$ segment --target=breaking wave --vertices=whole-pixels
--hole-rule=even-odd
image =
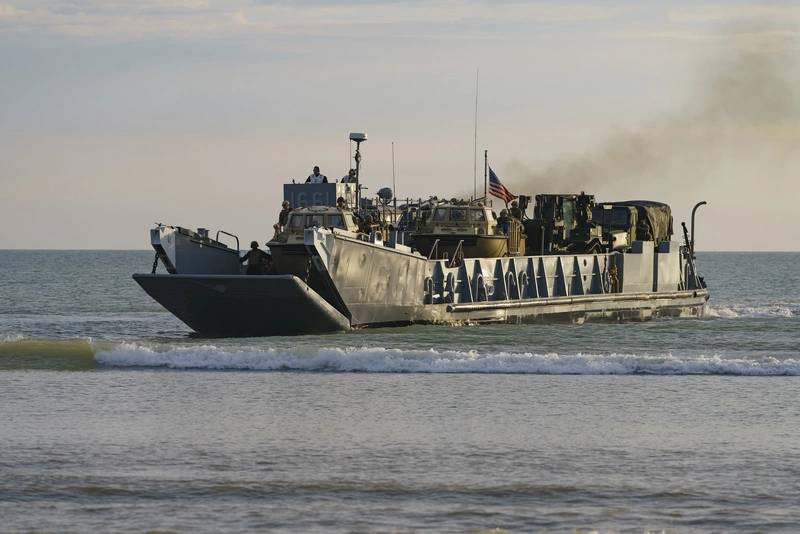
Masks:
[[[729,359],[718,355],[683,357],[670,355],[600,354],[585,354],[485,353],[469,351],[410,350],[375,347],[326,348],[303,350],[266,349],[262,350],[228,350],[209,345],[173,348],[161,350],[126,342],[110,350],[99,350],[94,357],[100,365],[119,367],[162,367],[176,369],[342,372],[391,373],[491,373],[567,375],[728,375],[755,376],[800,376],[800,360],[768,358],[752,359]]]
[[[738,304],[726,305],[711,305],[709,304],[706,309],[706,315],[710,317],[721,318],[789,318],[800,317],[800,304],[749,305]]]
[[[3,337],[0,343],[0,370],[19,370],[38,369],[61,370],[88,370],[98,367],[94,357],[95,352],[102,347],[110,347],[109,343],[94,343],[91,338],[53,339],[44,339],[30,338],[16,334],[10,334]]]

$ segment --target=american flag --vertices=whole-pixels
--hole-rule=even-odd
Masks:
[[[507,204],[518,196],[512,194],[501,182],[490,166],[489,169],[489,193],[503,200]]]

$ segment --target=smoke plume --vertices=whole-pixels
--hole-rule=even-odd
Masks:
[[[512,161],[505,170],[511,190],[544,193],[586,192],[596,194],[599,200],[620,200],[641,197],[670,202],[679,219],[702,195],[715,209],[712,215],[744,223],[757,221],[772,225],[773,231],[789,221],[800,192],[800,91],[798,81],[797,37],[755,37],[750,33],[711,61],[696,91],[694,101],[685,104],[676,116],[655,120],[632,131],[613,133],[594,150],[586,154],[558,159],[540,170],[533,170],[520,161]],[[795,232],[786,235],[781,244],[766,248],[800,248],[800,240]],[[722,248],[759,249],[759,244],[723,240]],[[746,231],[739,239],[747,240]],[[722,235],[722,225],[716,229]],[[754,231],[750,239],[758,238]]]

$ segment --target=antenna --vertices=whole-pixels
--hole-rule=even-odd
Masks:
[[[477,198],[477,136],[478,114],[478,100],[479,78],[479,67],[476,70],[475,108],[474,121],[474,142],[473,153],[474,189],[473,198]]]
[[[391,142],[392,158],[392,172],[393,185],[392,187],[395,198],[397,196],[396,185],[395,164],[395,160],[394,141]]]

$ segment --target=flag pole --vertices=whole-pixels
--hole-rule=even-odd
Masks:
[[[484,169],[484,203],[486,203],[488,196],[487,192],[488,184],[488,150],[484,150],[484,164],[485,162]]]

